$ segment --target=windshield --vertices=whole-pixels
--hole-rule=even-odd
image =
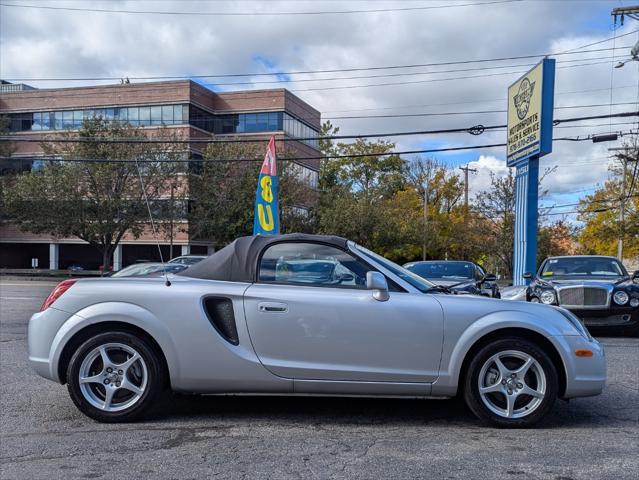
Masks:
[[[427,292],[437,287],[434,284],[393,262],[359,245],[353,243],[352,245],[363,255],[369,257],[377,263],[381,264],[385,268],[422,292]]]
[[[177,257],[169,261],[168,263],[177,264],[187,265],[188,266],[193,265],[204,259],[206,257],[187,256],[183,256],[181,257]]]
[[[418,262],[406,264],[405,268],[427,279],[457,280],[474,279],[474,267],[472,263],[464,262],[446,261],[448,262]]]
[[[148,275],[159,272],[162,273],[176,273],[183,270],[188,267],[186,265],[178,264],[167,265],[152,263],[154,264],[140,264],[127,267],[113,274],[112,277],[120,277],[141,276]]]
[[[545,278],[552,277],[587,277],[591,276],[598,277],[617,277],[626,276],[627,274],[622,264],[615,259],[599,257],[567,257],[563,258],[548,259],[544,264],[540,276]]]

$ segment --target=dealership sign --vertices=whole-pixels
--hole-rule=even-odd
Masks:
[[[545,59],[538,64],[508,88],[507,129],[507,166],[514,166],[530,157],[540,157],[552,151],[553,107],[555,60]]]

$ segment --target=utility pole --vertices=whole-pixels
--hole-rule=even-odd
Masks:
[[[624,24],[625,15],[635,20],[639,20],[639,5],[634,5],[636,6],[618,7],[613,9],[611,13],[613,17],[616,25],[618,16],[620,18],[622,27]]]
[[[620,216],[619,235],[617,253],[617,257],[619,261],[623,261],[623,241],[625,234],[625,215],[626,199],[626,190],[627,164],[628,164],[627,160],[624,155],[623,161],[622,184],[622,192],[620,200],[621,201],[620,210]]]
[[[464,199],[465,203],[465,216],[467,216],[469,207],[469,172],[476,173],[478,169],[469,168],[467,164],[465,167],[460,167],[458,168],[464,172],[464,185],[465,195]]]
[[[469,201],[469,172],[476,173],[478,169],[472,169],[467,165],[464,167],[459,167],[464,173],[464,224],[467,231],[468,228]],[[463,257],[466,261],[467,257],[466,243],[464,243],[463,249]]]
[[[424,193],[423,204],[423,259],[425,262],[427,255],[427,232],[428,210],[428,201],[429,179],[430,175],[426,173],[423,188]]]
[[[634,185],[636,181],[637,171],[637,166],[635,166],[632,177],[630,191],[627,191],[628,163],[631,162],[639,162],[639,152],[637,158],[632,158],[631,156],[624,154],[619,155],[621,158],[623,163],[622,176],[622,191],[620,199],[619,231],[617,254],[617,258],[621,261],[623,261],[623,245],[625,234],[625,224],[626,204],[633,192]],[[619,148],[617,149],[608,149],[611,150],[623,150],[623,148]]]

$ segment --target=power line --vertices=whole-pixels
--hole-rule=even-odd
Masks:
[[[0,136],[0,141],[35,143],[49,142],[54,143],[107,143],[122,144],[126,143],[139,144],[197,144],[254,143],[260,142],[260,139],[232,138],[204,138],[182,139],[152,137],[154,138],[110,138],[98,137],[50,138],[36,138],[19,134]],[[388,137],[459,133],[470,133],[477,136],[487,130],[493,130],[507,128],[505,124],[488,126],[478,125],[468,127],[414,131],[404,131],[388,133],[381,133],[350,135],[335,135],[312,137],[284,137],[277,140],[287,142],[356,139],[379,137]],[[607,118],[623,118],[639,116],[639,111],[623,112],[613,114],[595,115],[558,119],[554,121],[555,126],[566,123]],[[578,137],[570,141],[582,141],[590,139]],[[259,133],[255,135],[263,135],[268,132]]]
[[[503,147],[506,143],[491,144],[450,147],[430,149],[423,149],[399,151],[379,152],[373,152],[362,154],[357,154],[321,155],[297,157],[278,157],[278,160],[285,161],[292,161],[296,162],[310,160],[319,160],[349,158],[358,158],[392,156],[408,155],[430,153],[437,153]],[[217,163],[240,162],[261,162],[264,158],[239,158],[217,159],[135,159],[141,163]],[[52,162],[97,163],[115,163],[130,162],[134,160],[90,158],[61,158],[58,156],[40,156],[36,159]],[[559,138],[553,138],[553,141],[585,141],[590,138],[577,138],[561,137]],[[127,141],[125,142],[110,142],[113,143],[138,143],[138,142]],[[621,132],[622,135],[636,133],[631,131],[629,132]],[[0,159],[15,159],[15,157],[0,157]],[[167,142],[154,142],[157,143],[177,143],[173,141]],[[139,143],[149,143],[145,142],[140,140]],[[178,143],[189,143],[188,141],[182,142]]]
[[[336,90],[390,86],[400,86],[448,81],[464,80],[502,76],[521,74],[525,73],[529,70],[512,71],[484,74],[469,76],[450,77],[431,79],[418,80],[395,82],[389,82],[369,84],[339,86],[323,87],[317,87],[301,89],[290,89],[291,92],[325,91]],[[611,62],[605,61],[561,66],[556,68],[557,70],[561,69],[585,67],[607,64]]]
[[[0,3],[0,6],[20,8],[80,12],[130,14],[155,15],[200,16],[237,17],[260,16],[288,16],[311,15],[327,15],[350,14],[403,12],[466,7],[471,6],[481,6],[512,3],[521,1],[523,0],[496,0],[492,1],[457,4],[437,5],[406,7],[384,8],[361,10],[304,11],[272,12],[274,11],[254,12],[222,12],[192,11],[168,11],[146,10],[121,10],[75,7],[66,7],[35,5],[20,5],[14,4]]]
[[[411,76],[432,75],[436,74],[466,72],[491,70],[508,68],[529,67],[536,65],[536,63],[525,63],[527,64],[505,65],[469,68],[421,72],[413,72],[391,73],[372,75],[367,75],[340,77],[306,78],[301,79],[287,78],[274,80],[260,81],[226,82],[214,82],[215,87],[229,86],[250,85],[268,85],[289,83],[324,82],[330,81],[351,80],[378,78],[387,78]],[[583,61],[589,61],[607,60],[620,58],[614,55],[608,56],[566,60],[557,62],[561,64],[566,63],[573,63]],[[586,65],[596,65],[600,62],[595,63],[584,64]]]
[[[443,106],[467,104],[487,103],[498,102],[504,102],[508,99],[505,97],[500,98],[477,100],[473,100],[454,102],[435,103],[425,104],[397,105],[398,106],[381,107],[357,109],[335,110],[323,110],[323,114],[334,113],[343,113],[358,112],[382,110],[389,110],[417,108],[436,106]],[[601,88],[560,92],[556,92],[554,96],[588,93],[603,91],[608,92],[610,87]],[[632,85],[624,85],[613,87],[615,90],[633,88],[634,89],[638,87],[634,84]]]
[[[382,118],[396,118],[413,117],[436,116],[470,115],[502,113],[506,113],[508,110],[485,110],[483,111],[448,112],[427,112],[407,114],[392,114],[378,115],[356,116],[338,116],[332,117],[327,120],[361,119]],[[555,110],[582,108],[590,108],[607,107],[611,105],[611,104],[607,103],[606,104],[572,105],[555,107]],[[612,104],[614,106],[629,105],[635,105],[637,102],[622,102]]]
[[[513,60],[536,59],[548,56],[569,55],[575,55],[632,48],[632,45],[578,51],[551,52],[514,56],[489,58],[473,60],[464,60],[415,64],[408,64],[384,66],[358,67],[335,69],[304,70],[290,71],[214,74],[192,75],[171,75],[141,76],[123,75],[132,80],[169,80],[240,77],[277,76],[328,73],[341,73],[363,71],[369,71],[416,68],[459,65],[477,63],[489,63]],[[20,77],[10,74],[5,76],[6,81],[92,81],[108,80],[117,81],[124,76],[62,77]],[[623,35],[624,36],[639,32],[639,29]],[[611,41],[612,37],[603,41]]]

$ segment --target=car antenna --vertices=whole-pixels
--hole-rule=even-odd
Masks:
[[[153,236],[156,242],[160,258],[160,262],[162,263],[163,272],[165,280],[165,285],[168,287],[172,285],[168,277],[167,269],[164,260],[160,245],[158,236],[148,198],[146,191],[146,187],[142,176],[138,162],[137,157],[134,159],[143,194],[147,208],[151,224]]]

